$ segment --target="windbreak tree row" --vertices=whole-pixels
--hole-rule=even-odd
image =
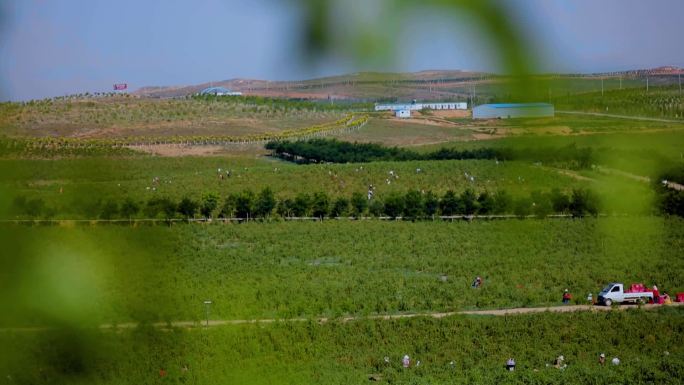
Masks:
[[[450,148],[443,148],[436,151],[425,153],[412,151],[404,148],[388,147],[372,143],[353,143],[330,139],[315,138],[307,140],[293,141],[271,141],[266,144],[266,149],[272,150],[273,156],[289,161],[302,164],[328,162],[333,163],[356,163],[382,161],[443,160],[459,160],[474,159],[497,160],[526,160],[558,165],[564,168],[577,169],[589,168],[595,162],[593,150],[589,148],[579,148],[574,144],[562,147],[528,148],[494,148],[486,147],[462,150]]]
[[[144,203],[127,198],[122,201],[108,200],[85,208],[81,213],[82,218],[107,220],[120,219],[184,219],[237,218],[241,219],[298,218],[380,217],[401,218],[410,220],[431,219],[438,217],[485,215],[514,215],[520,217],[534,216],[540,218],[555,214],[570,215],[574,217],[595,216],[600,212],[599,197],[590,190],[576,189],[567,194],[557,189],[548,192],[534,191],[530,196],[517,198],[502,190],[491,193],[487,191],[478,193],[470,188],[459,194],[451,190],[440,196],[430,191],[411,190],[405,193],[394,192],[382,197],[369,193],[354,192],[350,197],[330,197],[324,192],[300,193],[292,197],[277,197],[270,188],[265,188],[258,193],[248,190],[222,197],[214,193],[204,194],[199,200],[187,197],[177,201],[167,197],[152,197]],[[12,219],[50,219],[61,214],[54,208],[49,207],[39,198],[29,199],[19,195],[12,204]]]

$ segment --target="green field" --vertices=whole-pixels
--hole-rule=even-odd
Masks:
[[[684,120],[684,97],[681,90],[678,86],[667,86],[665,87],[652,87],[647,90],[643,87],[618,90],[610,90],[603,93],[599,91],[589,92],[578,95],[568,95],[555,98],[556,109],[567,110],[620,114],[636,116],[666,118]]]
[[[584,135],[521,135],[476,142],[463,142],[457,141],[426,146],[416,147],[415,150],[429,152],[444,147],[459,149],[471,149],[484,147],[529,149],[532,151],[537,148],[561,148],[573,145],[579,148],[592,148],[594,156],[598,165],[614,168],[641,176],[655,177],[665,168],[683,163],[684,133],[681,128],[667,128],[667,123],[661,123],[664,128],[658,131],[631,131],[600,133]],[[628,125],[633,122],[626,121],[621,124]]]
[[[225,326],[201,330],[174,329],[162,331],[144,327],[128,331],[67,330],[32,333],[0,333],[0,342],[12,355],[0,356],[0,366],[6,383],[137,384],[179,383],[184,384],[226,383],[235,384],[335,384],[368,383],[371,376],[387,384],[471,384],[475,383],[526,384],[679,384],[684,371],[682,320],[684,312],[679,308],[650,312],[636,311],[603,313],[547,314],[494,318],[451,317],[439,320],[422,318],[392,321],[357,321],[320,324],[312,322]],[[600,366],[597,361],[600,352],[622,360],[619,366]],[[568,366],[563,371],[550,367],[555,357],[562,354]],[[506,372],[504,365],[508,357],[515,357],[517,364],[516,372]],[[403,368],[400,361],[404,354],[411,355],[411,367]]]
[[[395,119],[389,119],[385,116],[379,115],[370,120],[368,124],[361,129],[353,132],[333,135],[338,139],[353,142],[363,142],[380,143],[390,146],[414,146],[453,141],[468,140],[472,139],[472,134],[474,130],[468,127],[430,125],[410,120],[402,121]]]
[[[201,135],[242,135],[268,132],[305,127],[337,120],[344,116],[344,111],[316,109],[308,104],[301,106],[294,102],[255,103],[249,100],[237,99],[228,99],[224,101],[187,99],[169,100],[110,97],[98,99],[83,98],[60,100],[47,100],[25,103],[0,103],[0,132],[6,136],[103,138],[192,136]]]
[[[333,197],[340,196],[349,197],[354,192],[366,193],[369,184],[376,185],[376,196],[383,197],[394,191],[424,190],[442,194],[450,188],[458,192],[471,188],[477,191],[507,189],[513,196],[526,195],[535,190],[568,189],[585,186],[587,182],[524,162],[500,162],[480,160],[464,161],[436,161],[380,162],[365,164],[343,164],[295,165],[276,160],[227,157],[196,157],[162,158],[157,157],[89,158],[46,160],[0,160],[0,183],[7,189],[14,191],[13,195],[44,199],[47,206],[57,209],[58,218],[94,218],[86,213],[88,206],[111,199],[122,201],[126,196],[141,202],[154,197],[169,197],[177,200],[186,196],[198,199],[204,194],[214,192],[224,198],[227,194],[248,189],[255,193],[268,186],[280,197],[290,197],[302,192],[310,193],[322,191]],[[217,169],[232,170],[231,177],[219,180]],[[464,176],[465,171],[476,177],[472,182]],[[399,177],[386,182],[393,170]],[[160,178],[159,183],[152,183],[155,176]]]
[[[563,288],[570,288],[580,303],[589,291],[595,294],[605,283],[615,281],[652,283],[671,293],[683,291],[681,257],[684,250],[684,227],[679,219],[647,218],[570,219],[452,222],[392,222],[368,221],[284,222],[217,225],[54,227],[17,228],[6,234],[31,245],[24,259],[6,258],[5,278],[17,291],[6,289],[1,293],[6,303],[18,298],[23,305],[0,316],[3,326],[39,325],[64,316],[96,324],[146,320],[151,321],[199,320],[203,317],[202,300],[213,299],[212,317],[221,319],[290,318],[466,309],[524,307],[559,304]],[[469,285],[478,274],[486,281],[482,290],[472,290]]]
[[[505,192],[519,200],[539,191],[588,189],[598,193],[602,204],[599,218],[570,218],[431,221],[352,220],[286,221],[275,215],[268,220],[237,223],[134,222],[118,224],[60,221],[49,224],[0,224],[0,383],[139,384],[260,384],[344,384],[369,382],[370,375],[392,384],[492,383],[503,384],[680,384],[684,375],[684,314],[681,307],[644,311],[636,306],[626,312],[546,313],[498,317],[456,315],[443,318],[371,319],[367,316],[560,305],[563,289],[568,288],[577,304],[609,282],[641,282],[669,293],[684,292],[684,221],[678,216],[657,215],[655,181],[665,169],[682,167],[683,123],[562,114],[554,118],[474,122],[469,119],[423,115],[424,121],[400,122],[375,116],[359,131],[334,134],[342,140],[409,146],[414,150],[493,148],[516,150],[520,160],[455,160],[296,165],[265,156],[266,150],[255,145],[217,145],[221,155],[163,157],[103,146],[37,146],[30,152],[7,149],[0,156],[0,212],[3,218],[42,218],[11,211],[16,198],[43,202],[43,218],[90,220],[103,217],[103,207],[129,199],[143,206],[155,198],[200,200],[212,192],[222,203],[229,194],[271,188],[278,200],[322,191],[332,199],[365,192],[372,183],[378,200],[412,191]],[[322,108],[308,101],[186,100],[109,98],[1,104],[0,135],[26,137],[67,136],[108,140],[132,135],[152,138],[250,134],[306,127],[344,117],[351,106]],[[638,90],[615,90],[596,95],[596,78],[549,80],[558,109],[620,113],[679,119],[678,98],[671,89],[656,88],[644,99]],[[433,83],[410,84],[386,80],[362,84],[360,92],[393,98],[421,90],[432,94]],[[204,301],[211,300],[211,320],[277,320],[281,321],[197,328],[206,315]],[[548,153],[580,154],[591,151],[590,163],[572,159],[549,161]],[[483,80],[476,100],[495,99],[501,90]],[[620,366],[598,366],[598,353],[623,359]],[[569,366],[563,371],[547,367],[561,353]],[[422,364],[403,370],[399,362],[405,353]],[[513,355],[520,369],[510,374],[502,366]],[[440,84],[441,92],[457,92],[465,84]],[[470,288],[474,276],[483,276],[483,288]],[[112,329],[97,326],[128,324],[140,326]],[[624,86],[639,86],[637,79],[625,81]],[[605,88],[616,88],[615,78]]]

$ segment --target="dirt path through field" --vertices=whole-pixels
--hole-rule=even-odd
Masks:
[[[431,312],[396,314],[385,314],[362,316],[353,316],[337,318],[317,318],[265,319],[239,320],[209,320],[209,326],[288,322],[304,322],[313,320],[319,323],[324,323],[336,321],[347,322],[359,320],[389,320],[415,318],[425,317],[437,319],[456,315],[499,316],[517,315],[548,312],[561,313],[584,311],[620,311],[637,308],[637,305],[622,305],[614,307],[583,305],[567,305],[565,306],[560,306],[529,308],[519,308],[463,311],[447,312]],[[184,321],[179,322],[165,323],[157,323],[153,326],[160,327],[196,327],[207,326],[206,322]],[[661,307],[664,305],[658,305],[646,304],[641,307],[646,310],[653,310]],[[115,325],[118,327],[134,327],[138,324],[132,323]],[[115,327],[113,325],[102,325],[99,327],[105,329]],[[667,306],[682,306],[684,303],[674,303]]]
[[[482,316],[505,316],[548,312],[563,313],[586,311],[623,311],[629,309],[636,309],[637,305],[623,305],[611,307],[586,305],[568,305],[562,306],[481,310],[475,310],[448,312],[430,312],[395,314],[383,314],[363,316],[353,316],[336,318],[320,317],[322,318],[252,319],[214,320],[204,321],[180,321],[151,323],[150,326],[163,329],[174,328],[197,328],[209,326],[211,327],[227,325],[258,324],[267,324],[283,322],[304,322],[313,321],[321,324],[329,322],[347,322],[359,320],[390,320],[416,318],[424,317],[437,319],[457,315]],[[99,325],[99,329],[106,330],[129,329],[140,325],[134,322],[127,323],[107,324]],[[46,327],[21,327],[17,328],[0,328],[0,332],[36,332],[50,330]],[[657,305],[647,304],[640,307],[646,310],[654,310],[662,307],[665,305]],[[665,306],[684,306],[684,303],[673,303]]]

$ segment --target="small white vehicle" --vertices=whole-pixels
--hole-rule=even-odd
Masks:
[[[605,286],[599,294],[598,299],[598,303],[610,306],[614,303],[623,303],[627,302],[638,303],[646,303],[653,300],[653,292],[644,288],[643,285],[633,284],[630,290],[624,291],[624,285],[621,283],[610,283]]]

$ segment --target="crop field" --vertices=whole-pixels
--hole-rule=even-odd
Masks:
[[[658,285],[662,291],[683,292],[681,256],[684,251],[684,227],[680,219],[638,217],[628,218],[517,220],[458,222],[396,222],[362,221],[286,222],[215,225],[53,227],[10,228],[5,235],[31,247],[17,250],[24,258],[5,259],[4,280],[10,287],[2,291],[5,312],[0,316],[1,326],[39,326],[59,319],[99,324],[138,321],[200,321],[204,316],[202,300],[214,300],[210,316],[216,319],[256,319],[381,314],[558,305],[564,288],[569,288],[581,304],[589,291],[596,294],[605,283],[616,280]],[[482,289],[469,288],[473,278],[479,274],[485,280]],[[18,297],[23,305],[10,305]]]
[[[638,121],[611,117],[576,115],[559,113],[553,118],[519,119],[475,121],[469,118],[444,118],[434,119],[429,116],[423,116],[419,113],[414,113],[414,119],[400,119],[390,118],[389,115],[374,115],[361,130],[334,135],[337,139],[353,142],[363,142],[380,143],[390,146],[424,146],[439,147],[444,143],[459,142],[466,146],[490,146],[490,142],[502,139],[524,137],[529,143],[537,140],[542,144],[548,141],[561,140],[566,136],[577,142],[593,142],[592,138],[580,138],[589,135],[642,132],[658,134],[663,131],[677,133],[684,132],[684,122]],[[606,142],[598,138],[597,143]],[[514,141],[505,143],[514,145]]]
[[[443,147],[459,149],[472,149],[485,147],[498,148],[509,147],[522,149],[547,148],[558,148],[574,145],[580,148],[592,148],[598,164],[621,169],[625,171],[644,176],[656,176],[657,172],[664,165],[681,162],[684,145],[684,132],[682,127],[672,126],[668,127],[667,123],[659,123],[661,129],[656,129],[640,131],[620,130],[582,135],[529,135],[511,136],[483,141],[463,142],[459,141],[416,147],[416,151],[433,151]],[[626,122],[633,125],[635,122]]]
[[[468,126],[460,126],[453,124],[436,123],[422,120],[410,119],[405,120],[383,117],[374,117],[369,120],[369,123],[360,130],[352,132],[334,135],[337,139],[353,142],[360,142],[381,143],[390,146],[414,146],[453,141],[472,140],[473,136],[474,130]]]
[[[381,197],[395,191],[403,193],[410,190],[429,190],[441,194],[450,189],[460,192],[468,188],[478,191],[494,191],[505,189],[513,195],[529,195],[531,191],[558,188],[564,191],[589,185],[586,181],[526,162],[499,162],[491,160],[383,162],[363,164],[326,164],[296,165],[276,160],[227,157],[179,157],[171,158],[149,157],[88,157],[80,158],[49,160],[8,159],[0,160],[0,186],[14,191],[15,196],[24,196],[28,198],[41,198],[48,206],[58,208],[65,218],[83,217],[88,205],[96,202],[129,197],[137,201],[147,200],[153,197],[167,197],[178,199],[187,196],[198,200],[203,194],[213,192],[223,197],[229,193],[247,190],[257,192],[268,186],[281,197],[292,197],[298,193],[322,191],[331,196],[349,196],[354,192],[366,193],[370,184],[376,185],[376,196]],[[218,168],[232,171],[229,178],[219,179]],[[391,170],[396,177],[389,176]]]
[[[665,169],[682,167],[684,125],[674,89],[657,86],[646,97],[638,90],[640,79],[625,80],[620,91],[615,78],[606,80],[603,97],[595,79],[550,79],[550,98],[559,109],[665,118],[674,122],[559,113],[555,118],[478,121],[424,111],[403,122],[377,113],[359,113],[368,103],[333,103],[252,97],[165,99],[123,97],[59,99],[0,105],[0,135],[5,143],[22,141],[26,146],[3,147],[0,156],[0,246],[0,345],[13,354],[0,352],[0,383],[179,384],[233,383],[343,384],[368,382],[370,377],[385,383],[678,384],[684,376],[684,311],[681,307],[563,314],[545,313],[497,317],[456,315],[438,319],[427,317],[385,320],[368,316],[558,306],[567,287],[578,305],[608,282],[656,284],[670,294],[684,291],[684,219],[659,210],[657,180]],[[300,222],[280,214],[245,222],[124,221],[100,224],[108,203],[132,202],[139,207],[129,219],[147,219],[149,202],[169,198],[177,216],[184,198],[204,203],[209,195],[222,205],[234,194],[270,189],[279,203],[302,194],[326,193],[332,202],[361,192],[363,198],[372,184],[377,202],[389,201],[388,197],[431,192],[441,197],[450,189],[458,194],[507,192],[516,202],[557,189],[568,197],[581,190],[602,201],[597,217],[446,220],[431,220],[430,214],[417,220],[333,219]],[[310,137],[330,128],[346,127],[353,116],[364,121],[352,130],[326,130],[338,140],[379,143],[425,153],[441,149],[500,149],[495,160],[424,160],[298,165],[270,157],[260,143],[276,133],[291,133],[288,140]],[[335,89],[391,99],[412,94],[459,99],[476,86],[476,101],[495,101],[502,88],[485,78],[440,83],[385,80],[358,84],[330,81]],[[600,351],[623,360],[620,366],[599,366],[596,360]],[[214,321],[257,320],[261,322],[199,327],[205,316]],[[16,211],[17,202],[40,202],[42,214]],[[546,366],[560,353],[568,359],[565,371]],[[511,355],[519,362],[515,373],[506,372],[502,366]],[[17,225],[4,219],[61,219]],[[408,353],[415,364],[405,370],[399,362]],[[484,279],[482,288],[470,288],[476,275]],[[131,137],[151,139],[140,146],[130,144]],[[166,158],[151,154],[165,145]],[[314,93],[313,82],[302,87]],[[519,155],[499,160],[498,154]]]
[[[4,135],[37,137],[54,136],[89,138],[110,138],[134,136],[147,136],[156,137],[192,135],[233,135],[250,134],[304,127],[337,120],[345,116],[343,111],[324,111],[287,105],[286,103],[256,104],[243,101],[226,101],[185,99],[179,100],[166,100],[115,97],[102,99],[48,100],[20,104],[16,103],[0,103],[0,126]]]
[[[439,320],[422,318],[391,321],[358,321],[320,324],[312,322],[225,326],[199,330],[174,329],[166,331],[145,328],[116,332],[89,330],[7,334],[0,332],[0,342],[14,354],[0,361],[0,370],[13,383],[126,384],[157,384],[166,383],[295,384],[310,383],[333,384],[366,383],[371,378],[392,384],[438,383],[461,384],[483,383],[514,384],[520,383],[547,384],[589,383],[598,384],[679,384],[682,375],[684,358],[681,307],[653,312],[637,311],[601,313],[555,314],[551,313],[503,318],[451,317]],[[596,360],[601,352],[621,360],[620,366],[600,366]],[[568,366],[563,371],[551,367],[554,357],[563,354]],[[516,372],[506,372],[504,364],[507,357],[515,357],[517,364]],[[411,367],[403,368],[400,361],[405,353],[411,357]]]
[[[665,87],[653,87],[648,90],[644,88],[634,88],[601,92],[596,91],[578,95],[569,95],[555,99],[556,108],[560,110],[568,110],[622,114],[636,116],[677,119],[684,120],[684,97],[681,90],[678,86],[669,86]]]

